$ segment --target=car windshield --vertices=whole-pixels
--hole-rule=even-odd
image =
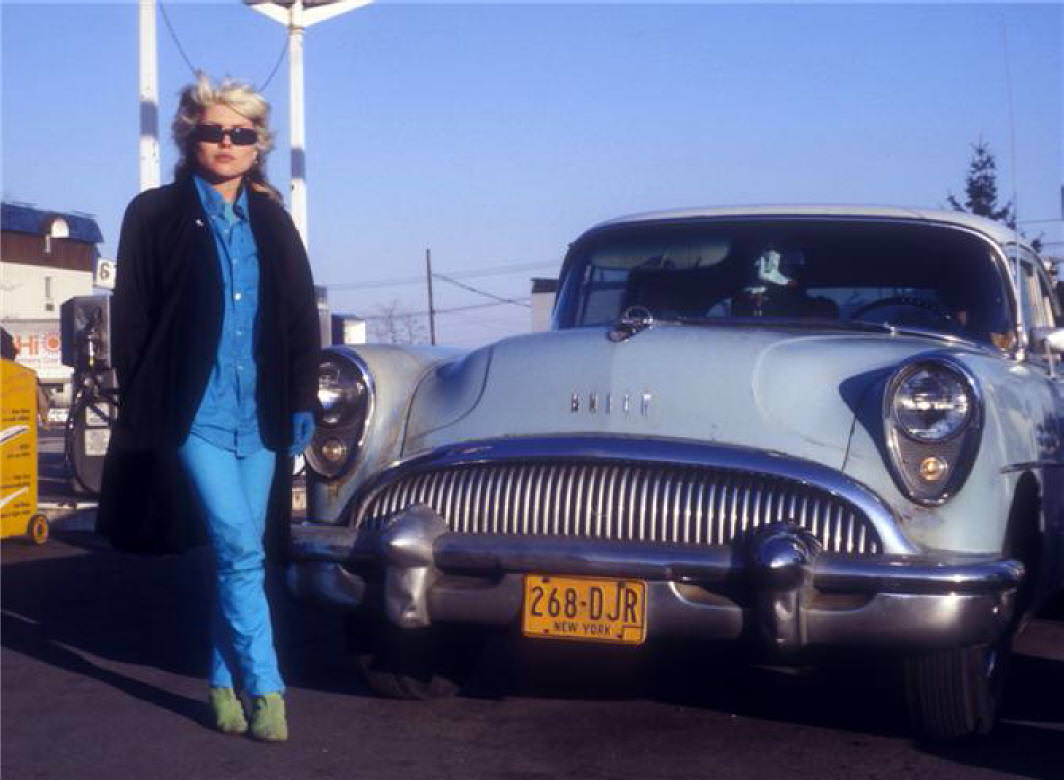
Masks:
[[[632,307],[644,307],[654,318],[680,320],[764,320],[794,323],[866,323],[942,333],[1007,347],[1011,318],[1005,283],[987,242],[965,231],[938,225],[878,221],[749,220],[724,223],[717,221],[612,228],[596,231],[575,245],[565,265],[555,317],[558,328],[610,324]]]

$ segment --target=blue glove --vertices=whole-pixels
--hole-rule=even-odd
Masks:
[[[292,419],[292,443],[288,450],[288,454],[293,457],[301,454],[309,444],[313,436],[315,428],[313,414],[310,412],[300,411],[294,413]]]

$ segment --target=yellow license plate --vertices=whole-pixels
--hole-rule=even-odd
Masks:
[[[646,583],[639,580],[630,580],[526,575],[524,579],[523,633],[530,637],[543,637],[630,644],[643,644],[646,634]]]

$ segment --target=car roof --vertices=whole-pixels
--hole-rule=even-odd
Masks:
[[[1017,241],[1017,233],[1005,224],[963,212],[886,206],[840,205],[782,205],[771,205],[708,207],[679,209],[633,214],[605,221],[594,226],[588,233],[601,229],[642,223],[692,220],[760,217],[771,218],[814,218],[819,217],[857,219],[918,221],[959,227],[978,231],[1001,245]]]

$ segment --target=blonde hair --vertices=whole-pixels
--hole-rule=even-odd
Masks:
[[[175,167],[175,181],[193,174],[195,158],[195,129],[207,108],[212,105],[224,105],[250,120],[258,132],[257,157],[245,177],[252,189],[269,195],[280,202],[281,197],[277,190],[269,183],[265,173],[265,157],[273,146],[273,135],[268,126],[270,107],[264,97],[248,84],[227,78],[214,86],[206,74],[199,72],[195,83],[187,85],[180,92],[178,109],[172,123],[172,136],[181,156]]]

